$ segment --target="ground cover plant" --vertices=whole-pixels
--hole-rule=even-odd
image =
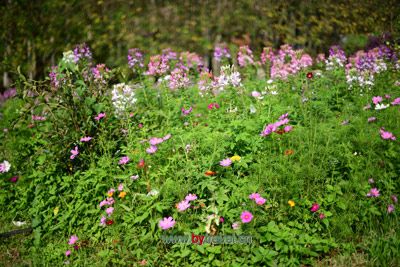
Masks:
[[[20,74],[15,86],[1,95],[0,203],[2,214],[0,221],[2,234],[17,229],[32,229],[32,234],[1,236],[0,262],[7,266],[46,265],[57,266],[300,266],[341,266],[345,265],[396,266],[400,264],[398,205],[399,184],[400,84],[398,47],[388,44],[347,56],[338,45],[331,48],[328,55],[321,54],[315,58],[286,44],[276,51],[266,47],[258,57],[248,46],[239,47],[237,55],[221,44],[214,49],[214,59],[222,66],[218,73],[208,72],[202,58],[195,53],[164,50],[158,55],[146,55],[138,48],[128,50],[127,65],[112,69],[93,61],[90,48],[83,43],[64,53],[57,66],[52,67],[47,80],[33,81]],[[213,239],[215,243],[203,242],[203,237],[247,237],[246,242]]]

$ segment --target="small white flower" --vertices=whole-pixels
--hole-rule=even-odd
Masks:
[[[149,192],[148,192],[147,196],[155,196],[159,194],[159,191],[155,189],[153,189]]]
[[[20,221],[12,221],[12,222],[15,226],[20,227],[26,224],[25,220],[24,222]]]
[[[9,171],[11,167],[11,165],[8,161],[4,160],[6,161],[2,161],[4,162],[0,164],[0,173],[5,173]]]
[[[274,95],[278,95],[278,92],[276,91],[271,91],[271,94]]]
[[[378,104],[375,106],[375,110],[380,110],[385,109],[389,107],[389,104],[386,105],[382,103],[383,104]]]
[[[253,113],[251,114],[256,113],[256,108],[252,105],[250,105],[250,113]]]

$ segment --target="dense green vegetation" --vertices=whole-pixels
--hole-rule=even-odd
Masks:
[[[17,95],[8,99],[1,108],[0,135],[2,142],[0,184],[1,229],[5,232],[13,229],[33,227],[33,234],[13,236],[2,240],[0,247],[0,263],[7,266],[39,265],[106,266],[250,266],[349,265],[396,266],[400,264],[398,207],[400,158],[399,154],[400,118],[399,67],[395,47],[381,47],[348,59],[339,48],[332,48],[329,59],[310,65],[307,55],[285,46],[263,65],[249,63],[249,54],[239,56],[238,62],[245,63],[242,67],[223,67],[218,77],[199,70],[193,61],[182,61],[169,55],[153,57],[148,65],[134,65],[110,69],[92,62],[88,48],[81,46],[78,51],[66,53],[48,80],[30,81],[21,74],[16,85]],[[162,239],[171,235],[184,235],[189,238],[193,235],[245,235],[253,237],[250,244],[169,244]],[[267,78],[258,78],[262,68],[267,74]],[[175,221],[166,222],[169,216]]]

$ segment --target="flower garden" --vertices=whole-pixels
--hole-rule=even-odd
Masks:
[[[93,61],[91,49],[84,43],[63,54],[44,81],[32,81],[20,73],[14,87],[1,94],[0,204],[2,212],[1,223],[0,262],[7,266],[297,266],[398,266],[400,262],[400,240],[398,212],[400,165],[400,73],[399,48],[388,44],[347,56],[339,46],[332,46],[328,53],[313,57],[288,45],[256,51],[242,45],[235,54],[222,44],[215,47],[213,56],[220,68],[213,73],[207,69],[204,59],[195,53],[163,50],[157,55],[147,55],[138,48],[128,50],[126,65],[114,69]],[[195,245],[193,237],[251,236],[251,243],[213,241]]]

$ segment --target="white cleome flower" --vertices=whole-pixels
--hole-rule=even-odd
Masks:
[[[5,173],[9,171],[11,167],[11,165],[8,161],[4,160],[6,161],[2,161],[4,162],[0,164],[0,173]]]

